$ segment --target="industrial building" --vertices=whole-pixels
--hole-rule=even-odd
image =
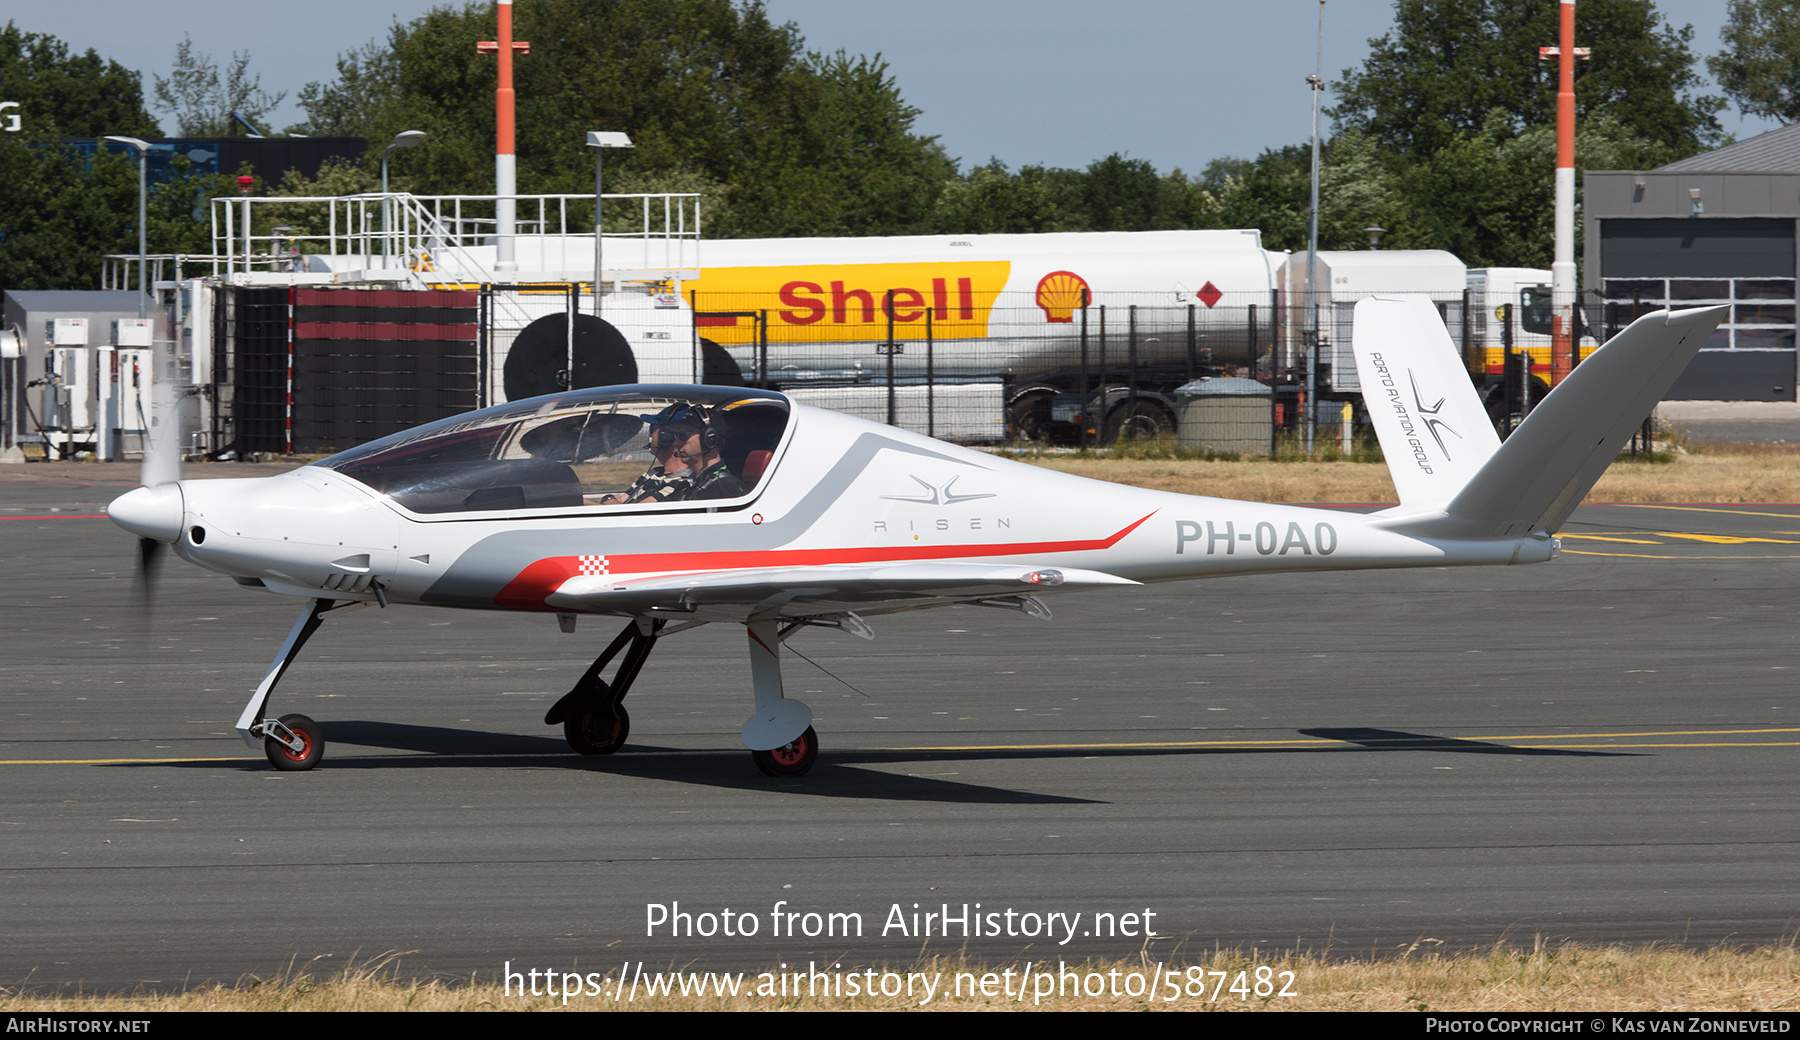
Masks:
[[[1625,324],[1634,310],[1729,304],[1733,311],[1669,393],[1668,399],[1794,401],[1800,377],[1796,352],[1796,250],[1800,242],[1800,125],[1793,125],[1648,171],[1592,171],[1585,174],[1583,283],[1604,296],[1610,327]]]

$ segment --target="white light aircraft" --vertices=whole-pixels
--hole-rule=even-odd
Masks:
[[[866,616],[958,603],[1004,607],[1048,619],[1042,595],[1076,589],[1253,573],[1546,562],[1557,553],[1556,532],[1720,321],[1725,307],[1645,315],[1577,367],[1502,445],[1434,307],[1422,297],[1369,298],[1356,305],[1354,341],[1367,404],[1401,502],[1369,515],[1156,492],[1064,475],[795,403],[774,392],[707,386],[607,386],[518,401],[427,424],[268,479],[177,480],[152,451],[144,483],[109,505],[113,522],[140,537],[146,565],[165,542],[182,558],[248,586],[309,601],[236,725],[281,770],[312,769],[324,750],[318,726],[304,715],[266,713],[273,687],[326,615],[371,603],[542,612],[570,630],[584,613],[628,619],[625,627],[546,716],[581,754],[610,754],[625,744],[630,720],[622,703],[658,639],[710,622],[745,625],[755,708],[740,733],[760,769],[774,777],[805,774],[819,752],[810,708],[782,692],[780,643],[801,626],[825,626],[872,638]]]

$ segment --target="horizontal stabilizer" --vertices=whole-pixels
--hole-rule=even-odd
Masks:
[[[1723,320],[1726,306],[1661,312],[1643,316],[1579,364],[1529,415],[1472,479],[1445,507],[1441,523],[1476,537],[1503,537],[1558,530]]]
[[[1435,305],[1425,296],[1366,297],[1355,306],[1352,339],[1364,400],[1403,507],[1442,506],[1457,494],[1500,447],[1499,439]]]

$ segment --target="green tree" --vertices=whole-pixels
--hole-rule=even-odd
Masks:
[[[1266,151],[1252,163],[1232,166],[1233,172],[1221,171],[1222,189],[1220,226],[1234,228],[1256,228],[1261,230],[1265,249],[1303,251],[1307,244],[1310,191],[1311,150],[1308,145],[1291,145]]]
[[[586,129],[625,130],[636,147],[607,155],[608,185],[708,184],[724,186],[727,200],[707,199],[707,235],[892,233],[925,229],[953,165],[932,140],[912,131],[917,111],[905,103],[880,57],[809,55],[795,26],[772,24],[760,3],[725,0],[540,0],[515,8],[515,36],[532,47],[515,61],[516,147],[521,192],[590,192],[594,158],[583,142]],[[301,90],[305,133],[357,134],[377,143],[404,129],[425,130],[430,140],[407,159],[417,185],[437,193],[493,191],[495,57],[476,53],[475,42],[496,38],[492,4],[473,5],[438,9],[391,31],[386,42],[340,56],[337,79]]]
[[[126,151],[101,150],[90,157],[78,150],[51,143],[29,143],[8,138],[0,139],[0,289],[98,289],[105,255],[137,252],[138,179],[136,158]],[[176,159],[177,176],[154,187],[148,198],[147,242],[150,252],[209,253],[209,226],[203,222],[205,199],[229,192],[224,178],[185,172],[186,159]]]
[[[260,88],[260,77],[249,72],[249,52],[234,53],[228,66],[222,71],[207,53],[195,51],[190,37],[177,46],[176,57],[169,77],[153,76],[153,94],[157,107],[171,113],[177,119],[177,136],[190,137],[238,136],[233,113],[260,127],[263,117],[280,105],[286,93],[270,94]]]
[[[385,108],[398,100],[398,65],[391,47],[372,40],[363,47],[339,55],[336,61],[337,79],[333,82],[310,82],[298,92],[298,103],[307,114],[307,119],[288,128],[288,133],[309,136],[361,136],[372,126]]]
[[[947,182],[937,198],[933,223],[940,234],[1038,233],[1089,230],[1077,171],[1053,170],[1028,164],[1013,175],[997,158]]]
[[[56,143],[59,137],[92,137],[114,134],[153,138],[161,135],[156,122],[145,109],[139,75],[91,51],[75,55],[56,37],[23,32],[10,23],[0,33],[0,98],[19,102],[20,131],[0,133],[0,289],[89,289],[98,288],[103,254],[136,250],[137,168],[130,155],[102,150],[91,156]],[[198,196],[186,184],[151,194],[149,238],[151,249],[201,251],[206,229],[193,218]]]
[[[1555,139],[1552,127],[1535,127],[1515,136],[1498,116],[1481,134],[1459,134],[1450,144],[1403,172],[1399,179],[1416,223],[1412,243],[1451,251],[1471,267],[1498,266],[1547,267],[1553,257],[1553,235]],[[1576,161],[1580,168],[1645,169],[1679,157],[1668,144],[1641,139],[1604,112],[1578,123]]]
[[[736,235],[862,235],[921,233],[929,230],[934,207],[956,166],[934,142],[911,131],[919,110],[904,102],[884,60],[840,53],[829,56],[809,53],[795,70],[784,97],[785,132],[771,125],[754,134],[750,143],[761,160],[708,170],[709,174],[732,185],[733,218],[722,230]]]
[[[1450,144],[1460,134],[1521,134],[1529,128],[1555,125],[1557,64],[1538,59],[1538,47],[1557,43],[1561,4],[1556,0],[1397,0],[1394,30],[1370,43],[1373,50],[1361,69],[1344,70],[1334,114],[1339,129],[1359,128],[1381,147],[1425,157]],[[1702,82],[1693,68],[1692,27],[1673,28],[1664,22],[1651,0],[1584,0],[1576,6],[1576,45],[1592,48],[1592,59],[1577,63],[1576,100],[1578,118],[1606,112],[1632,135],[1690,154],[1720,139],[1721,130],[1715,116],[1724,100],[1692,93]]]
[[[1800,12],[1790,0],[1730,0],[1726,26],[1720,31],[1725,50],[1708,59],[1708,67],[1719,84],[1745,114],[1778,119],[1785,123],[1800,122]]]
[[[1368,248],[1368,228],[1372,226],[1384,228],[1382,243],[1387,249],[1435,248],[1427,230],[1418,224],[1412,195],[1391,154],[1386,154],[1362,134],[1352,131],[1332,140],[1321,156],[1320,246],[1325,249],[1352,250]]]
[[[0,34],[0,100],[19,102],[19,107],[7,111],[20,117],[20,131],[4,134],[5,139],[25,138],[34,141],[50,141],[62,136],[92,137],[116,134],[149,138],[160,136],[160,128],[144,106],[139,75],[91,51],[72,55],[64,42],[49,35],[22,32],[10,20]]]
[[[1137,231],[1221,227],[1219,193],[1176,169],[1162,176],[1150,163],[1115,153],[1080,170],[1026,166],[1014,176],[997,159],[947,183],[939,194],[935,224],[940,233],[983,233],[1063,231]]]

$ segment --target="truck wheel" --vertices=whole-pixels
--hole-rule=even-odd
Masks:
[[[1015,401],[1009,408],[1009,434],[1011,439],[1017,442],[1039,443],[1045,440],[1049,423],[1052,397],[1047,394],[1032,394]]]
[[[1108,444],[1147,443],[1156,441],[1174,432],[1174,419],[1164,407],[1154,401],[1141,400],[1121,405],[1109,413],[1103,441]]]

